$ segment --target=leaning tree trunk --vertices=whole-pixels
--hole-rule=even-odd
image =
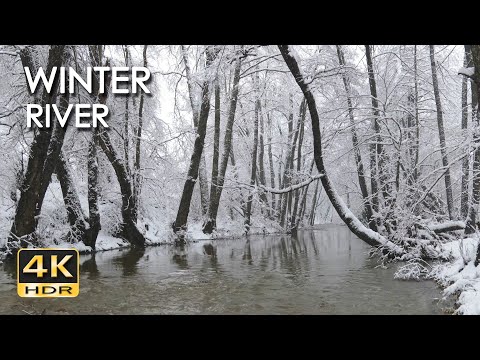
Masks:
[[[20,192],[20,196],[17,206],[13,223],[7,245],[9,248],[14,249],[27,246],[29,241],[35,241],[36,218],[38,205],[41,196],[43,175],[45,161],[48,155],[48,151],[52,132],[51,129],[36,129],[37,131],[30,148],[29,158],[23,183]],[[52,45],[49,51],[46,72],[48,74],[52,71],[53,67],[60,67],[63,62],[65,45]],[[50,92],[43,91],[41,98],[41,106],[44,107],[48,104],[55,104],[58,85],[58,78],[57,76]],[[35,69],[29,66],[36,63],[32,57],[31,47],[27,46],[20,51],[20,58],[23,67],[30,67],[31,71]],[[45,114],[40,117],[40,123],[45,124]]]
[[[177,233],[186,229],[190,205],[194,187],[198,177],[199,168],[203,151],[205,137],[208,117],[210,109],[210,79],[206,78],[203,84],[200,111],[198,119],[197,135],[195,139],[193,152],[191,158],[186,180],[184,186],[175,222],[173,225],[174,232]],[[206,69],[210,67],[216,56],[216,52],[211,48],[207,48],[206,53]],[[179,240],[183,241],[183,237]]]
[[[437,70],[435,58],[435,49],[434,45],[430,45],[430,55],[432,75],[432,80],[434,92],[435,101],[436,105],[437,119],[439,135],[441,155],[442,159],[442,165],[445,170],[445,174],[444,176],[445,182],[445,186],[447,202],[447,207],[450,220],[453,220],[454,216],[453,207],[453,198],[449,165],[446,146],[445,133],[443,119],[443,114],[441,101],[437,75]]]
[[[208,178],[206,168],[205,154],[202,150],[202,154],[200,158],[199,171],[198,177],[199,181],[199,188],[201,204],[202,214],[204,217],[207,213],[209,204],[209,199]],[[199,106],[195,100],[195,96],[191,72],[188,62],[187,52],[184,46],[185,45],[181,45],[181,50],[186,72],[187,85],[189,93],[189,97],[192,110],[194,127],[195,126],[197,129],[199,120]]]
[[[41,181],[40,189],[36,212],[36,216],[39,217],[42,207],[46,192],[51,181],[52,175],[56,167],[60,155],[64,140],[67,127],[67,124],[62,128],[57,120],[53,124],[53,128],[43,169],[43,175]],[[68,91],[63,94],[60,94],[59,111],[62,116],[65,116],[70,100],[70,95]],[[70,57],[69,52],[66,48],[64,51],[64,63],[68,64]],[[69,89],[69,81],[67,76],[65,82],[65,88]]]
[[[206,221],[203,227],[203,232],[206,234],[211,234],[216,228],[216,220],[225,177],[232,146],[232,141],[233,127],[239,91],[239,87],[241,64],[241,58],[237,58],[234,72],[233,87],[231,93],[231,97],[229,106],[227,122],[224,137],[223,154],[218,175],[217,188],[215,195],[210,202]]]
[[[303,74],[299,67],[296,57],[292,52],[288,45],[278,45],[280,51],[289,69],[303,93],[307,103],[311,117],[312,128],[314,144],[314,157],[319,174],[322,175],[321,182],[330,201],[339,216],[355,235],[370,245],[378,247],[382,246],[395,253],[403,253],[402,249],[378,233],[364,226],[352,212],[348,209],[340,196],[335,189],[329,177],[324,164],[321,141],[320,122],[315,99],[309,85],[305,81]]]
[[[127,170],[127,166],[118,155],[111,142],[109,135],[105,129],[100,129],[98,136],[99,143],[101,148],[107,157],[113,168],[120,186],[122,199],[122,212],[123,224],[121,234],[125,239],[135,246],[141,247],[145,246],[145,240],[144,236],[138,229],[134,220],[135,218],[135,205],[132,200],[133,192],[129,174]]]
[[[368,190],[364,167],[361,155],[360,146],[355,123],[353,103],[352,104],[350,81],[345,71],[342,74],[342,78],[346,94],[347,100],[348,111],[350,123],[355,162],[356,164],[359,184],[364,204],[364,211],[370,228],[375,231],[377,230],[376,222],[373,217]],[[337,53],[340,66],[345,67],[344,53],[340,45],[337,45]]]
[[[56,172],[61,188],[65,206],[67,213],[67,218],[70,225],[70,232],[66,237],[73,243],[85,240],[87,224],[75,186],[74,181],[69,169],[68,164],[62,151],[59,156],[57,165],[56,166]]]

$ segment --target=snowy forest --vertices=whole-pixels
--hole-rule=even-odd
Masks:
[[[385,262],[400,261],[404,263],[395,276],[405,279],[434,278],[451,294],[458,295],[461,313],[480,313],[480,248],[478,244],[480,188],[480,126],[478,114],[480,74],[480,45],[207,45],[73,45],[5,46],[0,46],[0,251],[6,259],[22,247],[74,247],[84,252],[170,243],[181,247],[199,239],[219,239],[260,234],[288,234],[294,237],[300,230],[331,223],[346,225],[355,237],[371,246],[372,253]],[[57,81],[51,94],[41,87],[33,94],[28,89],[24,68],[50,70],[59,66],[71,67],[81,75],[88,66],[145,66],[151,71],[150,93],[125,94],[99,93],[97,75],[93,75],[93,94],[77,86],[75,94],[59,93]],[[110,110],[108,128],[80,129],[56,124],[50,129],[26,128],[26,103],[55,104],[64,112],[70,103],[107,104]],[[434,260],[442,264],[432,267],[425,262]]]

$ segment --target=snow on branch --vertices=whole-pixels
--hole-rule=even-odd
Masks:
[[[458,230],[464,230],[466,226],[464,222],[462,221],[448,221],[438,224],[429,224],[424,226],[428,228],[428,229],[436,233],[440,233]]]
[[[463,67],[458,70],[458,75],[462,75],[466,76],[470,78],[473,78],[475,72],[475,68],[473,67],[469,67],[467,68]]]
[[[289,192],[297,190],[308,185],[312,182],[323,177],[323,174],[318,174],[303,182],[295,184],[283,189],[275,189],[271,188],[261,185],[258,187],[265,191],[271,193],[278,194],[282,194],[289,193]]]
[[[283,194],[291,192],[299,189],[304,187],[308,185],[314,181],[319,179],[325,175],[322,174],[317,174],[302,182],[295,184],[292,185],[286,188],[280,189],[278,189],[267,187],[263,185],[258,185],[258,188],[261,189],[266,192],[277,194]],[[244,183],[237,181],[236,182],[245,187],[252,188],[257,188],[257,186]]]

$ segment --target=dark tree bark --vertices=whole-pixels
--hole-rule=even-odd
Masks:
[[[62,128],[56,120],[53,124],[53,128],[45,160],[41,182],[41,188],[39,194],[37,205],[36,214],[37,219],[40,214],[47,189],[51,181],[52,175],[56,167],[63,144],[68,123]],[[70,101],[70,96],[69,92],[59,95],[60,100],[59,103],[59,110],[62,116],[64,116]],[[65,48],[64,53],[64,63],[68,65],[70,58],[69,48]],[[65,87],[68,88],[69,84],[68,77],[65,80]]]
[[[251,160],[251,173],[250,184],[253,188],[256,182],[257,162],[258,135],[259,116],[260,108],[260,101],[257,97],[257,101],[255,103],[255,108],[253,136],[253,144]],[[251,190],[249,194],[247,199],[245,215],[244,224],[245,233],[248,234],[250,229],[251,221],[251,215],[253,196],[253,190]]]
[[[259,111],[259,133],[258,156],[258,161],[257,159],[258,167],[258,180],[261,185],[266,186],[266,180],[264,164],[264,119],[263,110],[261,104],[260,97],[259,95],[257,99]],[[265,205],[267,209],[267,216],[270,217],[271,215],[271,211],[269,202],[267,196],[262,190],[259,194],[261,200]],[[257,74],[257,84],[258,82],[258,72]]]
[[[97,152],[98,140],[98,128],[92,129],[92,136],[88,148],[87,160],[88,182],[88,190],[87,194],[89,211],[89,215],[88,219],[89,227],[84,240],[85,245],[89,246],[94,250],[99,231],[101,230],[101,223],[98,202],[99,189],[98,188],[98,177],[99,173]]]
[[[364,226],[346,206],[341,198],[334,188],[326,170],[323,159],[319,118],[315,99],[308,85],[305,81],[296,59],[287,45],[278,45],[283,58],[305,97],[310,112],[314,144],[314,156],[318,171],[322,175],[321,180],[324,189],[332,205],[337,212],[339,216],[354,234],[362,240],[373,246],[383,246],[396,253],[403,253],[403,251],[396,245],[389,241],[381,235]]]
[[[480,45],[471,45],[465,48],[470,57],[468,64],[474,66],[474,73],[472,85],[472,115],[474,120],[473,124],[474,128],[474,142],[476,146],[478,146],[480,141],[480,120],[479,116],[480,92],[478,87],[480,86]],[[473,177],[472,199],[465,231],[466,234],[474,232],[476,228],[476,214],[480,200],[480,148],[476,148],[474,157],[473,170],[474,170]],[[474,265],[477,266],[480,264],[480,244],[477,248],[477,252]]]
[[[318,181],[317,181],[314,193],[312,200],[311,208],[308,220],[308,224],[311,226],[313,226],[315,222],[315,214],[317,206],[318,196],[320,182]],[[321,187],[320,190],[321,192]]]
[[[138,216],[138,210],[140,202],[139,198],[141,193],[142,184],[141,167],[141,141],[143,126],[143,113],[145,93],[142,91],[140,95],[139,107],[138,112],[138,125],[136,134],[135,153],[134,168],[134,172],[133,183],[134,187],[133,191],[135,208],[134,216],[134,220],[136,223]],[[147,51],[148,45],[144,45],[143,52],[143,66],[146,67],[148,66],[147,55]]]
[[[445,169],[445,173],[444,177],[445,181],[445,186],[447,202],[447,207],[450,220],[454,220],[453,203],[453,197],[451,183],[451,179],[448,159],[446,146],[445,133],[443,119],[443,113],[438,83],[437,72],[437,68],[435,58],[435,49],[434,45],[430,45],[430,55],[432,75],[432,80],[436,105],[437,119],[442,160],[442,164]]]
[[[101,229],[101,222],[98,201],[99,194],[98,183],[99,172],[98,163],[97,148],[99,144],[99,127],[92,129],[92,133],[88,148],[87,159],[87,178],[88,184],[87,195],[89,211],[88,224],[89,224],[88,229],[85,235],[84,243],[95,251],[96,242],[98,234]],[[92,45],[89,48],[90,63],[94,66],[99,66],[102,64],[103,52],[102,46]],[[106,103],[106,94],[100,98],[99,93],[99,81],[97,77],[93,75],[92,82],[92,87],[91,100],[93,104],[101,99]],[[107,76],[106,82],[110,83],[110,76]]]
[[[473,233],[477,230],[476,216],[477,217],[478,206],[480,202],[480,148],[478,147],[480,140],[480,120],[478,114],[478,105],[480,101],[480,94],[478,90],[478,87],[480,83],[480,45],[466,45],[467,63],[469,67],[474,67],[475,69],[474,75],[471,83],[472,101],[472,116],[473,142],[477,147],[474,153],[473,170],[473,179],[471,199],[466,225],[465,232],[466,236]],[[478,264],[480,256],[480,245],[477,252],[477,258],[476,263]]]
[[[357,169],[358,179],[359,184],[364,204],[365,215],[370,228],[375,231],[377,230],[375,219],[373,217],[368,190],[364,167],[362,159],[356,127],[355,123],[353,103],[352,104],[351,94],[350,81],[346,73],[342,71],[342,78],[346,94],[347,100],[348,111],[350,123],[355,161]],[[337,53],[340,66],[345,67],[345,61],[343,51],[340,45],[337,45]]]
[[[129,173],[130,171],[129,150],[130,146],[129,139],[129,107],[130,95],[125,93],[125,103],[124,126],[123,136],[124,144],[124,157],[126,166]],[[124,46],[125,62],[125,66],[130,67],[130,52],[127,45]]]
[[[221,196],[223,189],[224,181],[228,164],[228,160],[232,149],[232,139],[233,127],[239,91],[239,87],[241,64],[241,59],[239,56],[236,60],[233,83],[233,88],[232,88],[227,121],[224,138],[223,153],[219,171],[217,184],[218,184],[215,196],[210,202],[206,221],[203,227],[203,232],[206,234],[211,234],[216,227],[216,220]]]
[[[292,232],[297,230],[297,214],[300,197],[302,190],[298,188],[293,195],[295,198],[293,206],[290,217],[291,217],[290,224],[290,228]],[[304,126],[305,120],[303,117],[300,126],[300,130],[297,151],[297,169],[296,167],[297,174],[300,173],[302,165],[302,147],[304,135]]]
[[[56,166],[56,172],[61,188],[67,214],[68,221],[70,225],[70,232],[67,237],[72,243],[81,241],[85,239],[87,224],[80,202],[77,192],[75,188],[75,184],[63,152],[61,152],[59,156],[57,165]]]
[[[267,147],[269,163],[270,177],[270,184],[272,188],[275,188],[275,174],[273,162],[272,144],[272,128],[270,115],[271,114],[267,113],[267,117],[268,137],[268,141],[267,139],[268,145]],[[272,212],[275,212],[276,195],[273,192],[271,195],[272,199],[271,200],[271,206]]]
[[[417,61],[418,63],[417,56],[417,44],[414,47],[414,85],[415,107],[415,149],[414,172],[414,182],[416,183],[418,179],[419,175],[419,171],[418,164],[419,160],[420,142],[420,127],[419,108],[418,103],[419,99],[418,90],[418,68]]]
[[[7,245],[11,250],[19,247],[24,247],[31,241],[35,242],[35,232],[36,224],[35,217],[40,203],[44,200],[41,198],[44,167],[48,152],[52,131],[44,128],[38,130],[34,137],[30,150],[28,163],[23,183],[20,192],[20,196],[17,206],[13,223]],[[46,71],[47,75],[51,72],[54,66],[60,67],[63,62],[65,45],[52,45],[49,51]],[[58,78],[57,76],[51,92],[43,91],[40,100],[42,108],[46,105],[55,103],[58,86]],[[32,57],[31,47],[27,46],[20,51],[20,58],[23,67],[29,67],[36,62]],[[40,122],[45,125],[45,116],[41,116]],[[36,68],[30,68],[31,71]]]
[[[378,101],[376,90],[376,85],[373,67],[370,45],[365,45],[369,82],[373,112],[374,119],[373,120],[373,129],[375,133],[375,137],[373,142],[370,146],[370,165],[371,191],[372,197],[371,204],[372,212],[375,213],[375,221],[376,223],[375,228],[377,228],[379,224],[379,220],[378,216],[379,212],[379,192],[382,186],[380,185],[379,172],[381,172],[380,163],[383,151],[383,147],[381,143],[380,126],[378,120],[379,116]]]
[[[468,208],[469,186],[469,171],[470,165],[469,156],[465,156],[462,162],[461,194],[460,209],[460,213],[461,219],[466,219],[468,215]],[[461,127],[463,131],[464,136],[467,136],[468,126],[468,78],[464,76],[462,79],[462,87],[461,100],[462,108]],[[465,50],[464,61],[464,67],[468,67],[467,53]]]
[[[122,212],[123,223],[121,235],[134,246],[141,247],[145,246],[145,239],[143,235],[136,226],[134,219],[135,209],[135,205],[132,200],[133,192],[131,183],[126,164],[122,160],[118,155],[111,142],[109,135],[105,129],[100,129],[98,136],[99,143],[101,148],[107,157],[113,168],[120,186],[122,199]]]
[[[215,82],[215,114],[214,137],[213,151],[212,168],[211,180],[210,199],[210,203],[216,197],[218,178],[219,157],[220,141],[220,134],[221,112],[221,98],[219,82],[218,77]]]
[[[175,234],[186,229],[190,205],[193,192],[198,176],[199,169],[201,158],[203,151],[207,122],[210,109],[210,79],[205,79],[202,89],[200,113],[198,119],[197,135],[194,144],[194,149],[191,158],[186,180],[184,186],[175,222],[173,227]],[[213,48],[207,48],[206,53],[206,69],[210,67],[216,56],[216,53]],[[183,242],[183,238],[179,238],[180,242]]]
[[[282,184],[282,188],[288,188],[291,184],[291,180],[293,169],[293,165],[296,146],[297,143],[301,125],[305,118],[306,112],[306,103],[304,98],[300,106],[299,114],[296,127],[292,137],[290,144],[290,148],[287,150],[287,154],[284,173]],[[280,212],[280,225],[283,229],[286,223],[286,219],[287,207],[290,199],[291,202],[291,193],[286,193],[283,197],[282,205]],[[288,132],[293,132],[293,124],[291,124],[291,131]],[[292,123],[293,123],[293,115],[292,117]]]
[[[207,213],[209,203],[209,199],[208,178],[206,168],[205,154],[202,150],[202,154],[200,159],[199,170],[198,179],[199,177],[199,187],[201,204],[202,214],[204,217]],[[199,118],[199,114],[200,110],[199,106],[195,100],[195,92],[192,79],[191,71],[188,62],[188,58],[186,49],[183,44],[181,46],[182,55],[185,67],[187,81],[187,85],[189,93],[189,97],[191,105],[193,117],[193,122],[195,127],[198,128]]]

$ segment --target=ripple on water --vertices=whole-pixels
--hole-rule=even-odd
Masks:
[[[31,312],[39,313],[45,309],[47,313],[96,314],[337,314],[431,314],[442,313],[437,299],[441,297],[441,292],[433,282],[427,281],[420,282],[394,280],[395,265],[385,269],[374,267],[378,264],[367,256],[368,247],[360,240],[352,236],[345,226],[331,226],[321,230],[299,231],[297,238],[285,236],[252,236],[248,239],[219,240],[205,248],[206,243],[198,242],[180,250],[170,246],[152,247],[142,251],[125,249],[81,256],[80,296],[73,299],[20,299],[16,293],[15,274],[0,270],[0,314]]]

